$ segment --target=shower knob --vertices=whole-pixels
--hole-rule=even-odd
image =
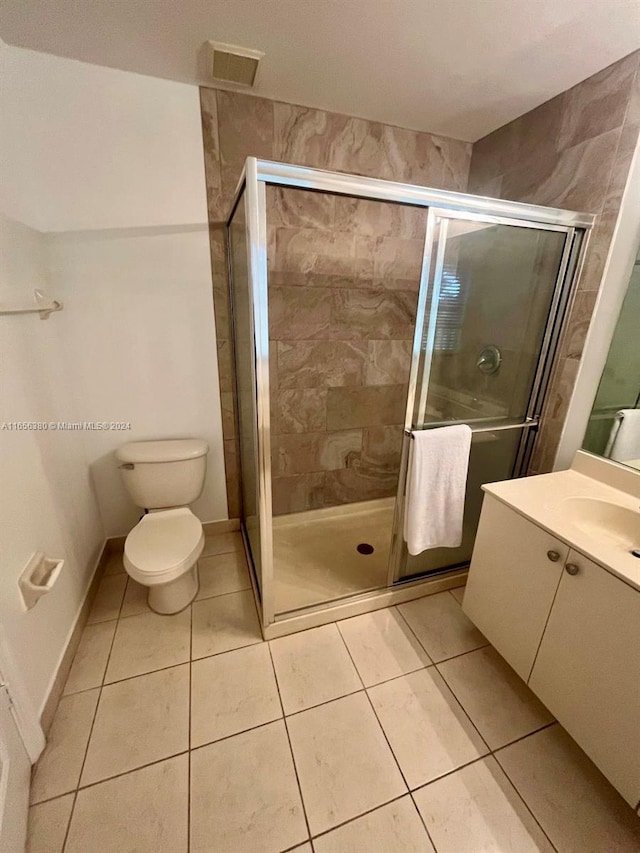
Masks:
[[[494,345],[489,345],[482,350],[476,363],[477,368],[483,373],[488,375],[495,374],[499,369],[502,358],[500,350]]]

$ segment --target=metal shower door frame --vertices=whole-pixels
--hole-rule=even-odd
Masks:
[[[532,438],[538,429],[552,364],[559,341],[563,318],[574,294],[577,275],[584,259],[588,235],[587,226],[579,227],[574,224],[525,218],[529,206],[517,204],[523,215],[517,217],[433,207],[429,209],[420,282],[420,290],[404,425],[399,479],[395,505],[387,586],[415,580],[413,576],[403,580],[401,572],[406,554],[403,535],[405,492],[412,431],[469,422],[468,420],[426,421],[426,407],[433,354],[439,295],[441,289],[449,221],[456,220],[551,231],[566,234],[563,247],[525,414],[520,422],[479,427],[479,431],[521,430],[522,434],[512,473],[513,477],[521,476],[526,470],[533,448]],[[418,377],[423,353],[424,359],[418,399]],[[423,323],[428,315],[426,337]],[[416,422],[416,398],[419,402]],[[432,277],[430,271],[435,252]]]
[[[377,179],[280,163],[249,157],[239,181],[227,222],[228,228],[240,196],[245,192],[249,288],[252,300],[257,421],[255,433],[257,440],[259,496],[258,504],[261,550],[260,576],[258,580],[263,628],[275,622],[273,542],[272,530],[273,520],[271,481],[268,298],[266,184],[428,208],[420,286],[405,428],[409,427],[407,416],[413,412],[417,381],[422,327],[426,312],[430,262],[437,216],[444,220],[455,218],[479,220],[580,233],[592,226],[595,219],[592,215],[488,198]],[[396,579],[391,573],[393,557],[390,561],[390,587]],[[402,461],[406,469],[405,449]],[[394,520],[394,535],[398,525]]]

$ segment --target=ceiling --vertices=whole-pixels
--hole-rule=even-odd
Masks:
[[[640,47],[640,0],[110,0],[3,0],[0,10],[0,36],[10,44],[111,67],[184,82],[217,85],[206,76],[203,43],[211,39],[265,51],[254,93],[262,96],[474,141]]]

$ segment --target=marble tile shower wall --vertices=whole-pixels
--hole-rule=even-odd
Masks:
[[[563,334],[531,468],[533,474],[551,470],[576,377],[587,331],[595,303],[629,171],[631,161],[640,132],[640,50],[630,55],[494,132],[474,144],[468,189],[471,193],[598,214],[578,288]]]
[[[279,514],[391,496],[396,493],[401,444],[426,223],[426,210],[284,188],[267,188],[270,353],[271,365],[271,410],[275,415],[271,437],[274,514]]]
[[[398,417],[403,418],[408,342],[412,338],[417,288],[415,269],[423,211],[401,210],[395,206],[291,191],[274,192],[269,198],[270,315],[272,407],[272,430],[274,434],[275,512],[286,512],[393,493],[397,466],[392,470],[397,451]],[[452,190],[466,190],[471,153],[471,144],[350,117],[229,92],[201,88],[202,117],[209,214],[229,512],[232,517],[239,514],[230,317],[223,224],[247,155]]]

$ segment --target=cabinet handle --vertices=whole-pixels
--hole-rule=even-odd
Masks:
[[[548,559],[552,562],[558,562],[560,558],[560,553],[554,550],[549,550],[548,552],[547,550],[547,555]]]
[[[565,569],[570,575],[574,576],[578,574],[580,569],[578,565],[571,563],[567,563],[565,567]]]

